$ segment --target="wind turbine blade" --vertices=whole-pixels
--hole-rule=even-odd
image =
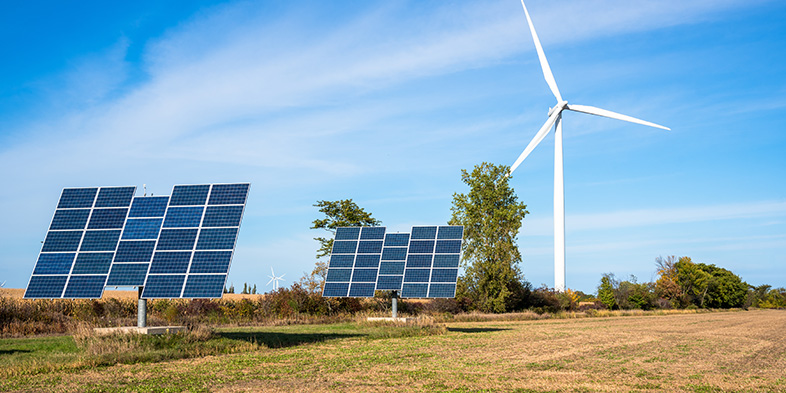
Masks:
[[[565,108],[573,111],[595,115],[615,119],[639,124],[666,130],[671,130],[670,128],[622,114],[595,107],[582,105],[575,105],[571,104]]]
[[[271,284],[275,279],[276,278],[271,278],[271,279],[266,285],[266,286]]]
[[[545,79],[548,85],[558,102],[563,101],[555,80],[536,32],[535,29],[523,0],[520,0],[524,10],[540,62]]]
[[[510,171],[507,176],[511,176],[513,172],[521,163],[534,149],[545,137],[561,112],[561,110],[555,110],[554,112],[547,120],[536,134],[529,144],[511,167]]]

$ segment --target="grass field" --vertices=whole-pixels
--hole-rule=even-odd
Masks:
[[[775,310],[530,321],[475,322],[419,327],[383,326],[361,323],[224,329],[206,342],[224,354],[166,361],[142,357],[127,364],[103,366],[90,360],[70,336],[0,340],[0,391],[208,391],[231,392],[258,391],[459,391],[578,392],[674,391],[679,392],[786,392],[786,312]],[[156,344],[133,350],[155,352],[162,345]],[[169,342],[187,349],[191,343]]]

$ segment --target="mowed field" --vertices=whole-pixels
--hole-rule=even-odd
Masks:
[[[394,338],[374,337],[362,334],[362,324],[293,326],[240,328],[227,333],[229,337],[258,339],[258,349],[233,354],[163,362],[112,366],[14,377],[15,382],[5,386],[20,391],[155,391],[279,392],[302,391],[463,391],[578,392],[673,391],[678,392],[786,392],[786,311],[778,310],[748,311],[530,321],[460,323],[448,324],[445,334]]]

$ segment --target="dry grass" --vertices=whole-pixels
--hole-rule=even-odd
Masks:
[[[444,334],[374,339],[351,335],[278,348],[261,349],[243,353],[151,364],[120,365],[103,368],[41,376],[24,389],[35,391],[56,385],[60,391],[213,391],[230,392],[253,391],[340,391],[344,392],[383,391],[627,392],[631,391],[716,392],[786,392],[786,312],[774,310],[593,318],[449,323]],[[268,328],[297,338],[304,327]]]

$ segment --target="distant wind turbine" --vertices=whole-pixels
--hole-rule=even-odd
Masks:
[[[0,283],[0,288],[4,287],[4,286],[6,282],[5,280],[1,285]]]
[[[565,291],[565,219],[564,196],[563,154],[562,141],[562,111],[567,110],[616,119],[662,129],[671,130],[667,127],[610,111],[590,106],[580,105],[570,105],[562,98],[529,14],[523,0],[521,0],[542,69],[546,82],[557,101],[557,105],[548,111],[549,117],[529,144],[510,168],[509,176],[545,137],[549,132],[552,126],[555,125],[554,187],[554,245],[555,291]]]
[[[283,273],[280,277],[276,276],[274,272],[272,267],[271,266],[271,271],[272,275],[268,276],[268,277],[272,279],[266,284],[266,286],[271,284],[272,282],[273,284],[274,291],[277,291],[279,288],[279,281],[287,281],[282,278],[286,275],[284,274]]]

